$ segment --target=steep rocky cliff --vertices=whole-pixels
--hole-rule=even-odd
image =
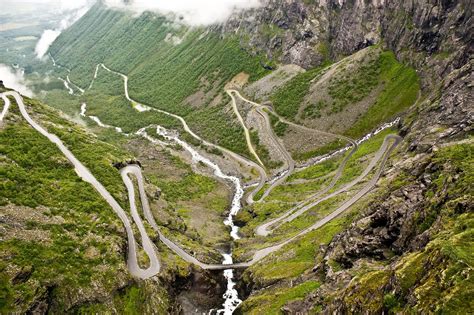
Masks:
[[[241,13],[233,17],[224,27],[224,32],[241,32],[243,41],[256,51],[265,51],[269,57],[285,63],[293,63],[307,68],[316,66],[326,58],[336,59],[341,56],[347,56],[367,46],[383,42],[401,57],[405,57],[406,61],[416,65],[419,70],[431,68],[425,61],[439,65],[435,69],[437,75],[444,75],[466,63],[473,48],[472,43],[473,28],[472,24],[472,3],[468,0],[458,1],[422,0],[414,1],[374,0],[370,1],[358,0],[324,0],[314,1],[292,0],[266,0],[261,8]],[[426,60],[430,56],[439,58]]]
[[[453,313],[467,311],[473,307],[471,300],[474,290],[472,267],[472,215],[473,209],[472,130],[474,102],[472,90],[473,74],[473,32],[472,1],[426,1],[320,1],[314,4],[307,1],[269,1],[266,7],[236,18],[227,24],[226,28],[238,29],[243,34],[242,39],[254,51],[264,51],[269,57],[282,62],[295,63],[307,69],[317,65],[327,58],[336,59],[353,53],[368,45],[379,44],[395,52],[398,58],[416,69],[422,83],[422,97],[409,111],[399,126],[399,132],[405,139],[403,148],[393,167],[386,172],[387,180],[377,190],[377,195],[349,228],[335,237],[327,246],[319,248],[321,259],[305,279],[316,279],[323,285],[303,300],[288,303],[279,310],[289,314],[325,313],[438,312]],[[262,288],[251,279],[250,285],[254,290]],[[271,286],[288,286],[285,282]]]

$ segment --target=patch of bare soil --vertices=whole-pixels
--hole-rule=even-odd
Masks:
[[[289,126],[286,133],[282,138],[284,144],[287,149],[291,154],[311,151],[316,149],[336,140],[338,139],[333,136],[329,136],[322,134],[310,132],[291,126]],[[326,130],[317,126],[315,128],[322,130]]]
[[[241,72],[232,78],[231,81],[226,84],[225,89],[240,89],[247,84],[250,76],[246,73],[245,72]]]
[[[36,241],[44,243],[50,242],[51,238],[50,231],[28,226],[28,222],[34,222],[37,224],[60,224],[65,223],[64,217],[56,216],[52,217],[45,214],[49,209],[43,206],[35,208],[13,205],[6,205],[1,208],[0,219],[0,231],[1,239],[5,241],[13,238],[28,241]]]
[[[344,80],[353,78],[355,73],[363,66],[377,58],[382,50],[369,47],[351,56],[344,59],[330,67],[325,73],[312,83],[309,91],[304,100],[296,118],[298,121],[309,127],[318,129],[334,133],[342,133],[354,125],[357,121],[368,109],[375,101],[383,86],[382,82],[377,86],[365,97],[360,101],[349,104],[344,108],[338,112],[333,110],[333,108],[327,104],[332,104],[333,100],[329,92],[331,86],[340,80]],[[310,107],[315,108],[319,108],[320,115],[313,117],[304,114]]]
[[[280,66],[279,68],[268,75],[253,83],[247,86],[244,91],[251,99],[258,100],[265,100],[280,87],[282,86],[298,74],[305,71],[304,69],[297,65],[290,65],[292,64]]]

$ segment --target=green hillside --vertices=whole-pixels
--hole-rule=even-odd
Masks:
[[[112,69],[129,75],[131,97],[149,104],[155,107],[168,110],[182,115],[191,112],[192,108],[186,104],[185,98],[198,90],[206,92],[213,90],[213,94],[209,95],[208,102],[221,93],[224,85],[235,75],[243,71],[251,74],[251,80],[262,76],[266,71],[260,64],[258,57],[251,56],[241,49],[238,39],[232,36],[223,37],[219,32],[201,28],[190,29],[184,26],[172,24],[163,17],[146,13],[135,19],[125,12],[109,10],[98,4],[93,8],[79,21],[59,37],[50,50],[59,63],[72,69],[71,79],[86,88],[93,76],[96,64],[102,62]]]
[[[163,17],[145,13],[139,17],[134,17],[125,12],[110,10],[98,4],[56,40],[50,50],[57,63],[71,69],[70,79],[81,87],[89,86],[98,63],[103,63],[112,69],[128,75],[130,95],[133,99],[157,108],[184,116],[193,128],[204,138],[224,146],[239,153],[249,156],[242,132],[232,113],[226,109],[229,99],[224,91],[224,87],[237,73],[244,72],[250,74],[250,80],[255,80],[269,72],[262,67],[260,57],[250,55],[240,47],[238,38],[233,36],[222,36],[220,32],[203,28],[190,29],[185,26],[172,24]],[[109,97],[111,92],[103,80],[95,89],[96,111],[102,106],[101,111],[116,113],[116,117],[123,122],[124,117],[120,118],[124,111],[118,112],[110,105],[124,104],[123,99],[113,99]],[[160,118],[155,121],[153,117],[146,117],[146,122],[161,123]],[[58,103],[58,108],[62,109],[61,103],[50,96],[51,103]],[[116,86],[120,86],[121,78],[117,75],[115,79]],[[108,117],[97,115],[109,121],[114,118],[109,115]],[[126,116],[127,124],[130,128],[130,116]],[[101,86],[104,96],[99,96]],[[131,124],[138,128],[138,121]]]
[[[35,312],[46,306],[53,313],[71,312],[102,313],[112,306],[119,312],[134,311],[167,313],[170,306],[168,287],[176,275],[186,277],[189,272],[186,263],[171,254],[164,245],[157,242],[160,258],[166,266],[161,273],[162,284],[146,280],[138,281],[132,278],[126,265],[126,239],[122,222],[110,207],[92,186],[79,178],[71,165],[56,146],[30,126],[21,115],[14,100],[0,127],[0,204],[2,220],[0,224],[2,241],[0,245],[0,314]],[[185,163],[165,150],[148,150],[145,156],[140,152],[150,144],[144,139],[110,136],[106,130],[100,135],[110,143],[101,142],[97,136],[62,117],[60,113],[37,101],[24,97],[28,112],[34,120],[56,135],[108,190],[127,212],[128,206],[125,188],[118,171],[112,163],[138,158],[145,167],[144,173],[151,182],[147,188],[151,197],[158,187],[162,188],[161,204],[150,198],[152,208],[164,232],[197,253],[205,252],[207,256],[220,258],[212,250],[216,242],[222,242],[227,236],[221,221],[221,213],[227,206],[227,192],[222,185],[213,179],[196,173]],[[213,223],[190,221],[189,214],[195,211]]]
[[[135,290],[139,290],[128,273],[123,256],[123,230],[121,222],[112,210],[91,185],[81,180],[56,146],[26,123],[13,102],[0,133],[0,175],[1,179],[0,202],[3,214],[9,219],[2,222],[2,242],[0,246],[0,314],[36,312],[40,306],[48,307],[51,312],[70,309],[99,295],[112,296],[117,288],[129,286]],[[60,137],[121,203],[124,189],[116,169],[112,167],[111,162],[128,158],[128,154],[114,147],[98,141],[95,137],[63,119],[57,113],[35,101],[26,100],[30,115]],[[122,299],[118,294],[114,303],[119,310],[127,298]]]

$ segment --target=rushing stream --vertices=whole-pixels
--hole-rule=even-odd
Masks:
[[[224,224],[230,227],[230,235],[235,240],[239,239],[238,232],[238,228],[233,222],[234,216],[241,210],[241,202],[244,195],[244,187],[238,177],[224,174],[220,167],[209,159],[202,155],[189,144],[179,138],[178,133],[155,125],[156,130],[156,134],[162,137],[167,141],[176,143],[191,154],[193,163],[201,163],[212,169],[215,176],[233,185],[234,187],[231,207],[228,216],[224,219]],[[222,315],[231,315],[242,302],[239,298],[235,286],[233,269],[225,269],[224,276],[227,282],[227,288],[224,297],[223,309],[217,310],[217,314]],[[103,124],[98,117],[86,115],[87,106],[84,102],[81,107],[80,115],[84,117],[88,117],[100,126],[106,128],[113,128],[118,132],[128,136],[130,135],[124,133],[121,128]],[[351,147],[349,146],[332,153],[315,158],[307,164],[299,167],[301,169],[322,162],[346,151]],[[169,144],[149,135],[146,130],[153,126],[148,126],[137,131],[135,134],[143,137],[152,142],[166,147]],[[398,123],[399,118],[389,123],[383,125],[375,131],[356,141],[358,145],[382,131]],[[232,254],[231,249],[229,253],[222,252],[223,260],[222,264],[225,265],[233,264]],[[137,103],[133,103],[133,107],[139,112],[153,110],[150,107]],[[67,80],[62,80],[65,86],[70,92],[74,93],[70,85],[75,86],[83,93],[85,92],[70,81],[68,75]],[[131,100],[128,95],[127,86],[127,76],[120,74],[124,79],[124,83],[127,99]],[[286,174],[286,170],[271,180],[270,183],[274,182]],[[98,64],[95,70],[94,79],[97,77],[99,66]],[[101,66],[108,71],[111,71],[103,65]],[[89,87],[91,88],[94,81],[93,79]],[[209,312],[210,314],[215,311],[214,309]],[[175,115],[169,114],[171,116],[176,117]]]
[[[116,127],[104,124],[97,116],[86,115],[87,108],[87,104],[85,103],[84,102],[81,106],[81,110],[80,115],[83,117],[87,117],[94,121],[98,126],[105,128],[114,128],[116,131],[125,135],[128,136],[128,134],[125,134],[123,131],[120,127]]]
[[[223,173],[219,166],[207,158],[203,156],[191,146],[187,143],[178,138],[177,134],[167,131],[165,128],[158,126],[156,130],[157,134],[170,141],[173,141],[181,146],[192,155],[192,159],[194,163],[200,162],[206,165],[213,170],[215,176],[224,180],[230,182],[234,185],[234,193],[231,208],[224,224],[231,228],[230,236],[235,240],[239,239],[238,232],[238,227],[234,225],[233,218],[239,211],[241,208],[241,200],[244,194],[244,191],[240,179],[234,176],[230,176]],[[239,299],[237,290],[234,289],[235,283],[233,280],[233,269],[226,269],[224,272],[224,276],[227,281],[227,289],[224,295],[225,301],[223,305],[224,308],[217,311],[217,314],[231,315],[242,301]],[[222,253],[223,257],[224,257],[223,264],[232,264],[233,262],[231,251],[230,253]]]
[[[206,165],[213,170],[215,176],[225,181],[233,184],[234,188],[234,192],[232,200],[231,208],[227,217],[224,221],[225,225],[231,227],[230,235],[235,240],[239,239],[238,232],[238,227],[234,224],[233,217],[238,213],[241,208],[241,201],[244,195],[244,190],[239,178],[237,177],[224,174],[218,165],[202,155],[186,142],[178,138],[177,134],[169,131],[158,125],[155,132],[169,141],[172,141],[178,144],[191,154],[194,163],[200,162]],[[216,314],[231,315],[234,311],[243,301],[239,299],[237,290],[235,288],[233,269],[225,269],[224,276],[227,281],[227,289],[223,296],[225,300],[223,304],[223,309],[218,309]],[[87,103],[82,103],[80,111],[80,116],[89,118],[101,127],[108,128],[114,128],[116,132],[121,133],[127,136],[120,127],[116,127],[104,124],[98,117],[85,114],[87,111]],[[147,127],[137,130],[136,134],[141,136],[157,144],[165,145],[167,144],[148,135],[146,131]],[[66,80],[59,78],[63,83],[69,94],[74,94],[74,90],[69,86],[73,84],[82,94],[86,91],[76,86],[70,80],[68,75]],[[223,260],[223,264],[228,265],[233,264],[232,253],[226,253],[222,252]],[[140,104],[134,104],[134,108],[139,111],[146,111],[150,109]],[[99,66],[98,64],[95,70],[94,77],[88,89],[91,88],[98,74]],[[125,92],[128,99],[127,81],[125,79]],[[50,54],[54,66],[59,67],[54,60]],[[106,70],[111,71],[106,68],[102,65]]]
[[[231,230],[230,235],[235,240],[239,239],[238,232],[238,228],[233,221],[233,217],[238,213],[241,208],[241,200],[244,195],[243,187],[239,178],[237,177],[224,174],[218,165],[202,155],[189,144],[178,137],[177,133],[170,131],[160,126],[156,126],[156,133],[168,141],[172,141],[178,144],[191,154],[193,163],[202,163],[212,169],[215,176],[227,182],[231,182],[234,187],[234,192],[230,211],[224,222],[225,225],[229,226]],[[241,304],[242,300],[239,299],[237,290],[235,288],[233,269],[225,269],[224,276],[227,281],[227,288],[224,297],[223,309],[217,310],[217,314],[227,315],[231,315],[237,307]],[[100,126],[106,128],[114,128],[118,133],[123,133],[122,128],[107,125],[101,122],[99,117],[87,115],[87,106],[84,102],[81,106],[80,116],[84,117],[88,117]],[[137,130],[136,134],[141,136],[154,143],[166,146],[168,144],[152,137],[146,131],[147,127]],[[232,252],[226,253],[222,252],[223,264],[227,265],[233,263]]]

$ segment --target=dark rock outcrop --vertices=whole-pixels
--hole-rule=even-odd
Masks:
[[[305,299],[288,303],[280,310],[287,314],[307,314],[317,305],[327,313],[388,313],[389,306],[402,302],[410,307],[422,302],[412,295],[413,286],[402,287],[394,271],[401,258],[410,253],[424,250],[439,229],[440,214],[433,209],[441,209],[452,197],[440,192],[432,198],[435,176],[443,166],[430,161],[439,148],[464,138],[471,133],[474,119],[472,86],[474,81],[473,72],[474,25],[472,17],[472,1],[428,0],[399,1],[395,0],[323,0],[311,2],[300,0],[267,0],[263,8],[244,13],[233,19],[224,27],[225,32],[237,27],[248,35],[248,50],[265,53],[268,57],[284,63],[294,63],[306,68],[317,66],[326,58],[336,59],[353,53],[369,45],[380,44],[396,53],[398,59],[414,67],[421,79],[422,92],[416,106],[411,108],[399,126],[400,134],[406,138],[399,158],[401,162],[387,172],[392,179],[405,172],[410,179],[399,186],[390,188],[377,198],[349,228],[335,237],[326,248],[321,249],[323,260],[313,268],[325,285]],[[433,253],[421,267],[428,271],[447,265],[446,259],[439,253]],[[353,281],[356,273],[369,265],[381,273],[374,279]],[[458,200],[455,206],[462,213],[473,211],[472,201]],[[446,169],[442,171],[451,174],[450,181],[456,182],[456,170]],[[272,32],[262,32],[258,25],[266,25]],[[341,267],[342,271],[333,270],[334,263]],[[372,305],[371,312],[366,307],[364,300]],[[374,283],[369,291],[362,286]],[[370,292],[380,292],[376,299]],[[328,296],[335,298],[328,303]]]
[[[382,42],[397,53],[399,57],[412,64],[420,71],[427,71],[441,77],[462,66],[468,61],[473,49],[472,41],[474,30],[472,18],[472,4],[469,0],[455,1],[427,0],[402,1],[392,0],[323,0],[311,2],[300,0],[266,0],[261,8],[243,12],[236,15],[222,28],[224,33],[240,33],[247,39],[242,42],[249,50],[266,53],[269,58],[285,63],[294,63],[306,68],[317,66],[329,55],[334,59],[351,54],[365,47]],[[426,83],[433,81],[430,76]]]
[[[140,161],[131,159],[131,160],[126,161],[114,162],[113,165],[115,168],[119,170],[129,165],[137,165],[141,168],[143,168]]]

